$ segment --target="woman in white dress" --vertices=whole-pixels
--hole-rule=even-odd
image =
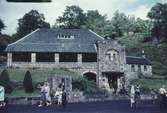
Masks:
[[[46,94],[45,92],[46,100],[46,106],[52,105],[51,104],[51,100],[50,91],[50,87],[48,82],[45,82],[45,90]]]
[[[135,105],[135,89],[133,84],[131,87],[130,93],[130,97],[131,107],[132,109]]]

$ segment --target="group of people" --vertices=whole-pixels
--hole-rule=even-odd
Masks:
[[[50,106],[52,103],[52,101],[50,91],[50,87],[48,82],[43,82],[45,83],[41,86],[40,84],[40,90],[41,88],[40,94],[41,92],[40,102],[38,106],[39,107],[46,105],[46,106]],[[65,96],[67,96],[64,88],[63,87],[61,91],[57,91],[54,95],[55,98],[57,98],[57,101],[58,105],[63,105],[63,107],[66,107],[67,101],[67,97]]]
[[[164,85],[158,90],[160,91],[156,91],[153,89],[152,88],[150,93],[152,98],[152,103],[155,104],[156,103],[155,100],[159,100],[158,101],[160,105],[160,107],[166,107],[167,99],[167,92]],[[140,96],[141,95],[140,92],[140,85],[135,85],[137,86],[131,85],[130,94],[130,100],[131,106],[130,104],[131,108],[135,108],[136,107],[138,102],[139,102]]]
[[[38,106],[40,107],[44,105],[45,103],[47,107],[48,106],[51,105],[51,100],[50,91],[50,87],[48,82],[43,82],[45,83],[41,86],[39,86],[41,89],[40,94],[41,92],[40,104]]]

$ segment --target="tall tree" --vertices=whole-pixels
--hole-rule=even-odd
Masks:
[[[167,40],[167,3],[164,4],[158,3],[153,6],[148,14],[148,17],[153,21],[154,25],[152,29],[152,36],[158,40]]]
[[[1,31],[5,28],[5,26],[2,20],[0,18],[0,33],[1,35]]]
[[[58,17],[57,22],[58,23],[60,27],[67,28],[80,28],[85,25],[85,15],[82,9],[78,6],[73,5],[71,6],[67,6],[64,13],[63,14],[63,15]]]
[[[44,14],[39,13],[37,10],[31,10],[30,12],[26,13],[23,17],[18,20],[18,24],[17,33],[13,35],[16,39],[22,38],[24,36],[38,28],[50,28],[50,24],[45,21],[45,19]]]
[[[86,28],[88,28],[94,31],[99,34],[99,35],[104,36],[107,34],[109,34],[108,27],[111,27],[109,21],[108,21],[106,16],[105,15],[101,15],[98,11],[99,10],[89,10],[88,12],[87,10],[86,17]]]
[[[151,21],[149,20],[142,20],[141,18],[137,18],[135,23],[134,32],[141,33],[150,34],[150,30],[152,29],[153,25]]]
[[[125,14],[123,13],[119,13],[119,11],[117,11],[113,14],[115,15],[112,17],[111,23],[113,27],[112,32],[112,34],[116,37],[120,37],[124,35],[125,25],[128,21],[128,20]]]

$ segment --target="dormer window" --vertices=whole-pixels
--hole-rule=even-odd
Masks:
[[[58,39],[74,39],[74,35],[63,35],[59,34],[58,37]]]

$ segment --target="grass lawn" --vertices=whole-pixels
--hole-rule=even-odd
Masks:
[[[131,82],[135,84],[140,84],[142,88],[143,87],[148,88],[152,88],[157,90],[161,87],[163,86],[161,85],[165,85],[165,86],[167,90],[167,80],[163,79],[139,79]]]
[[[54,68],[56,69],[33,69],[35,70],[31,69],[7,69],[11,80],[19,81],[23,81],[26,71],[29,70],[32,76],[33,81],[36,82],[40,82],[45,81],[49,78],[56,75],[60,76],[65,75],[71,76],[74,79],[78,78],[79,76],[80,78],[80,75],[74,72],[72,72],[66,69],[58,69]],[[0,73],[1,73],[3,69],[0,69]]]
[[[14,91],[10,94],[6,94],[7,97],[36,97],[40,95],[38,94],[40,94],[38,90],[36,90],[32,93],[25,93],[24,89],[17,89],[13,90]]]

